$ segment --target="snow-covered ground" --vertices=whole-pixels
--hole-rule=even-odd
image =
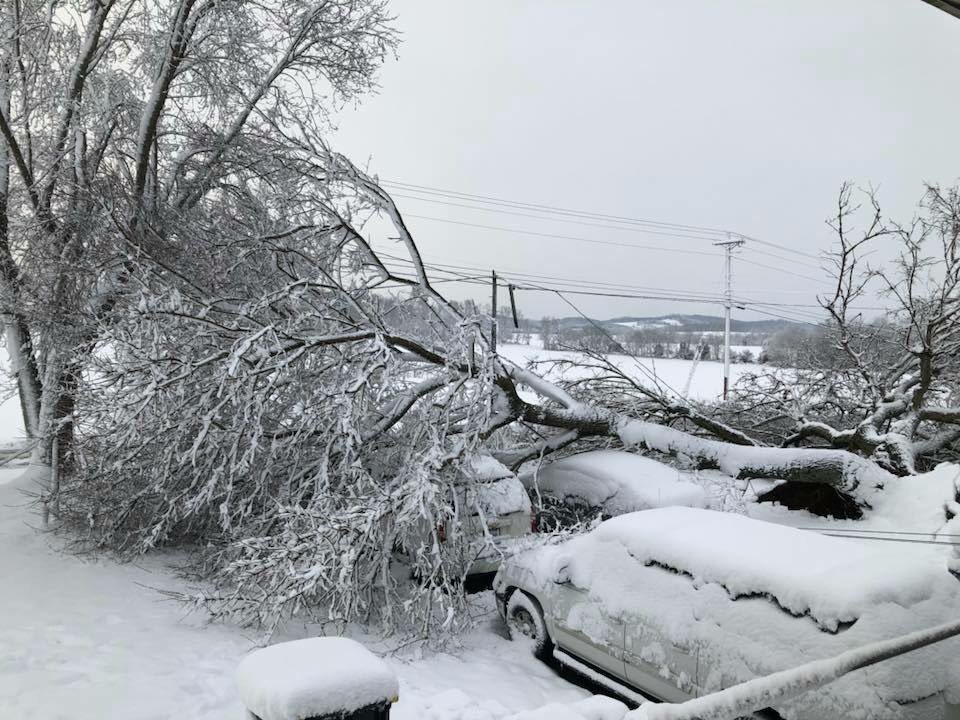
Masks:
[[[230,626],[207,624],[200,614],[186,614],[182,606],[156,591],[185,589],[171,569],[172,557],[154,556],[132,565],[62,553],[60,538],[40,531],[27,494],[37,488],[21,467],[0,469],[0,717],[24,720],[73,720],[189,718],[193,720],[241,720],[242,710],[234,683],[234,669],[247,652],[265,642],[262,636]],[[488,596],[480,598],[477,611],[486,613],[479,627],[456,653],[386,654],[386,660],[400,677],[400,699],[392,715],[398,719],[491,720],[557,703],[574,703],[589,693],[557,676],[552,669],[529,656],[526,648],[506,640]],[[942,495],[950,495],[956,466],[943,466],[932,474],[904,480],[868,527],[912,529],[933,532],[942,527]],[[782,509],[751,505],[751,513],[791,524],[806,524],[807,516]],[[310,634],[310,628],[288,629],[282,640]],[[917,545],[907,547],[921,555],[946,549]],[[810,524],[840,526],[809,517]],[[384,646],[367,642],[373,650],[383,653]]]
[[[21,411],[17,396],[14,396],[0,403],[0,446],[23,442],[25,435]]]
[[[27,493],[37,488],[20,467],[0,469],[0,698],[0,717],[22,720],[156,720],[178,718],[193,720],[241,720],[243,712],[234,683],[234,669],[247,652],[265,641],[263,637],[231,626],[207,624],[201,615],[185,613],[183,606],[166,598],[156,590],[182,590],[185,586],[170,569],[171,557],[155,556],[130,565],[63,554],[58,537],[37,531],[39,520],[30,507]],[[587,696],[588,692],[566,681],[528,654],[528,650],[505,639],[489,598],[483,596],[481,610],[488,614],[457,655],[425,653],[420,659],[388,654],[386,659],[400,677],[400,699],[392,714],[398,720],[470,718],[480,720],[536,708],[552,702],[572,702]]]
[[[666,391],[698,400],[707,401],[719,399],[722,394],[723,382],[723,364],[715,362],[695,362],[691,360],[669,359],[635,358],[625,355],[609,355],[609,360],[629,376],[648,386],[653,386],[655,377]],[[522,366],[532,361],[567,360],[576,358],[577,354],[573,352],[547,350],[531,345],[504,344],[497,349],[501,356]],[[731,364],[731,387],[743,374],[757,371],[758,366],[753,364]],[[555,379],[557,375],[549,374],[550,379]]]

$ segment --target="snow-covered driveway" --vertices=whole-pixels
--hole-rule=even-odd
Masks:
[[[135,566],[60,554],[51,548],[59,540],[34,530],[40,519],[30,511],[21,488],[32,488],[32,483],[14,479],[24,468],[0,471],[0,579],[0,716],[42,720],[65,718],[242,718],[232,684],[232,668],[252,643],[237,630],[204,625],[201,618],[184,618],[182,608],[164,599],[152,587],[169,588],[179,586],[158,562]]]
[[[233,683],[233,671],[243,655],[263,638],[230,626],[208,625],[199,615],[185,615],[182,606],[164,598],[152,588],[183,589],[161,558],[150,558],[136,565],[119,565],[109,560],[82,558],[57,552],[58,538],[35,531],[40,519],[29,508],[23,491],[34,486],[22,477],[22,468],[0,469],[0,718],[23,720],[159,720],[240,720],[243,716]],[[588,693],[556,676],[552,670],[497,634],[494,618],[488,618],[457,655],[429,654],[418,660],[387,658],[401,678],[400,699],[392,715],[398,720],[431,718],[483,720],[556,702],[575,701]]]

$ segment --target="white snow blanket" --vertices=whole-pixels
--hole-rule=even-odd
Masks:
[[[705,507],[707,503],[706,493],[701,486],[687,480],[685,474],[665,464],[628,452],[612,450],[601,450],[577,454],[545,465],[535,473],[530,473],[521,478],[528,488],[535,487],[542,493],[559,499],[580,498],[591,507],[600,508],[604,515],[613,516],[645,509],[677,505],[697,507]]]
[[[30,720],[239,720],[245,716],[235,683],[236,667],[259,636],[232,625],[210,622],[205,613],[185,613],[183,605],[165,600],[155,588],[186,593],[198,590],[177,577],[170,566],[182,564],[183,557],[159,554],[126,564],[59,551],[62,542],[56,534],[39,532],[40,519],[31,500],[40,487],[33,473],[24,476],[24,467],[0,467],[0,719]],[[519,644],[506,640],[486,623],[464,638],[456,654],[409,651],[388,661],[400,678],[400,699],[391,712],[391,720],[494,720],[554,702],[576,703],[588,693],[563,679]],[[495,614],[492,594],[471,595],[474,614]],[[297,625],[282,634],[280,639],[296,639],[306,632],[320,634],[323,627]],[[391,648],[364,637],[382,652]]]
[[[399,687],[397,676],[385,662],[354,640],[341,637],[317,637],[281,643],[253,651],[243,659],[237,669],[236,678],[240,696],[246,708],[263,720],[297,720],[344,711],[349,711],[397,698]]]
[[[696,657],[696,693],[702,694],[920,629],[932,627],[960,617],[960,584],[946,571],[943,558],[928,554],[910,555],[908,550],[890,543],[868,545],[862,541],[827,537],[733,515],[686,508],[669,508],[644,511],[611,519],[591,532],[567,542],[522,554],[510,561],[526,568],[537,591],[544,597],[567,591],[553,581],[562,567],[573,586],[584,591],[582,599],[571,606],[564,623],[601,643],[608,622],[623,623],[638,643],[633,651],[669,678],[677,669],[669,667],[669,645]],[[843,718],[873,720],[903,718],[900,703],[919,700],[943,691],[960,654],[960,642],[951,640],[881,663],[774,706],[786,718]]]
[[[707,401],[718,399],[722,392],[723,380],[723,364],[715,362],[696,362],[692,360],[637,358],[627,355],[609,354],[606,359],[642,386],[653,388],[657,386],[671,394],[679,394],[686,390],[688,398]],[[498,355],[523,367],[532,362],[553,361],[583,361],[584,357],[577,352],[545,350],[533,345],[502,344],[498,348]],[[545,374],[549,381],[573,380],[594,375],[596,371],[579,367],[550,368]],[[731,385],[735,384],[741,375],[757,370],[755,365],[732,363],[731,368]],[[519,393],[524,399],[535,400],[535,394],[525,388],[520,388]],[[540,367],[537,372],[544,372],[548,368]]]

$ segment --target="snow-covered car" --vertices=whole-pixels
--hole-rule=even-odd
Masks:
[[[495,572],[499,568],[503,554],[517,539],[536,531],[536,521],[528,494],[516,474],[492,458],[487,457],[485,462],[472,464],[476,481],[468,486],[463,507],[468,508],[468,514],[461,520],[467,532],[475,537],[476,556],[470,567],[469,574],[476,575]]]
[[[468,575],[488,575],[496,572],[503,557],[518,540],[536,531],[536,520],[528,494],[516,474],[489,455],[477,455],[464,462],[464,480],[455,486],[455,496],[452,500],[458,511],[459,525],[458,531],[466,536],[469,566]],[[454,529],[441,523],[435,530],[439,542],[447,542]],[[433,536],[434,528],[425,526],[420,530],[424,543],[430,544],[428,538]]]
[[[946,571],[942,558],[880,544],[830,537],[732,514],[694,508],[670,507],[618,516],[571,540],[526,551],[506,560],[494,580],[494,591],[512,637],[530,641],[538,658],[553,657],[581,672],[663,701],[678,702],[875,642],[956,619],[960,612],[960,584]],[[958,641],[950,640],[885,661],[798,696],[774,703],[773,711],[792,720],[959,718],[960,707],[944,701],[960,656]]]
[[[632,453],[614,450],[601,450],[581,453],[555,461],[521,475],[521,479],[533,498],[538,498],[541,506],[541,521],[545,528],[568,527],[579,522],[592,520],[599,516],[604,519],[645,509],[670,506],[707,507],[707,499],[704,489],[699,485],[689,481],[684,473],[663,463]]]

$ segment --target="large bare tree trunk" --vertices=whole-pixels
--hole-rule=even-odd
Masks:
[[[10,372],[16,379],[26,435],[29,439],[37,437],[39,430],[40,390],[39,373],[28,323],[22,315],[19,307],[21,279],[11,251],[8,216],[12,158],[5,142],[0,142],[0,287],[4,292],[2,312],[6,315],[4,326],[5,342],[10,361]],[[11,105],[9,85],[11,53],[0,66],[0,113],[9,117]],[[0,18],[13,25],[12,19],[0,13]],[[3,42],[10,43],[10,38],[2,38]]]
[[[27,325],[21,318],[13,317],[7,321],[5,328],[6,346],[10,361],[10,370],[16,381],[26,436],[30,439],[38,438],[40,429],[40,409],[41,389],[38,370],[32,342]]]

